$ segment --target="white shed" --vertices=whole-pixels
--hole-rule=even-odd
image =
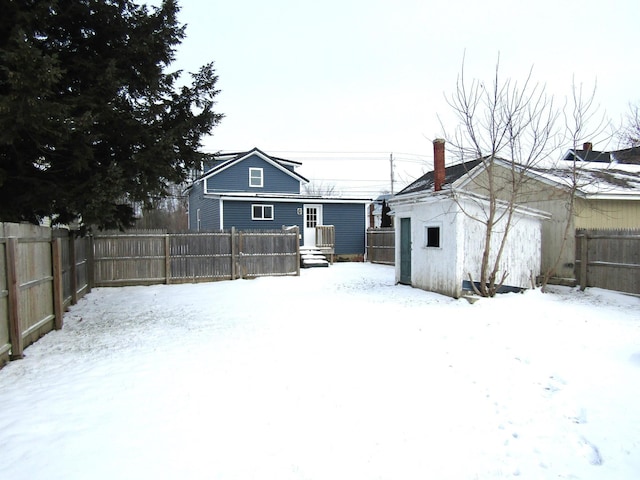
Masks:
[[[462,295],[464,290],[472,290],[470,280],[479,281],[484,247],[486,225],[481,221],[486,218],[489,202],[486,197],[477,194],[453,190],[449,185],[474,166],[472,162],[444,168],[444,141],[436,140],[434,144],[434,156],[435,170],[426,174],[394,196],[389,203],[395,217],[396,239],[396,282],[458,298]],[[507,290],[518,290],[531,287],[541,269],[541,249],[542,221],[550,217],[547,213],[517,205],[499,265],[500,271],[509,273],[502,287]],[[503,235],[505,219],[494,224],[490,264],[494,264],[495,254]],[[508,204],[498,202],[498,216],[508,208]]]

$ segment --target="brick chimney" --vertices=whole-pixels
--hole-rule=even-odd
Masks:
[[[583,150],[586,151],[591,151],[592,149],[592,143],[590,142],[585,142],[583,145]]]
[[[433,141],[434,151],[434,191],[440,191],[445,181],[445,140],[438,138]]]

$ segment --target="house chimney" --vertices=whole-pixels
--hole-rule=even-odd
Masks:
[[[445,181],[445,139],[438,138],[433,141],[434,151],[434,191],[440,191]]]
[[[583,150],[586,151],[591,151],[592,149],[592,143],[590,142],[585,142],[583,145]]]

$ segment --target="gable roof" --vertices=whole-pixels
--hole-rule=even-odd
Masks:
[[[294,161],[271,156],[257,148],[253,148],[247,152],[231,153],[215,155],[215,157],[220,163],[207,171],[193,182],[195,183],[211,177],[239,163],[253,155],[257,155],[265,161],[283,172],[304,183],[308,183],[309,180],[288,167],[293,167],[300,166],[302,163]]]
[[[571,149],[564,155],[563,160],[568,161],[593,162],[607,163],[611,162],[611,156],[610,152],[599,151],[595,151],[591,149]]]
[[[483,161],[480,159],[470,161],[445,167],[445,181],[441,186],[450,185],[463,176],[467,174]],[[420,177],[396,194],[398,196],[416,193],[422,193],[434,190],[434,171],[430,171]]]

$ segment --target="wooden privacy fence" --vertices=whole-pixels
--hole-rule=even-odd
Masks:
[[[392,226],[391,228],[386,227],[384,228],[371,228],[367,229],[367,258],[369,262],[390,265],[395,265],[395,230]]]
[[[592,230],[578,229],[576,233],[576,279],[581,288],[596,287],[636,294],[640,294],[640,230]]]
[[[32,225],[0,223],[0,366],[10,359],[22,358],[24,349],[49,331],[62,328],[63,312],[68,305],[74,303],[90,289],[89,281],[88,239],[77,239],[66,230],[55,231],[53,235],[51,229]]]
[[[141,232],[97,234],[93,237],[94,286],[116,286],[167,283],[185,283],[285,275],[300,275],[299,252],[299,232],[297,226],[280,230],[223,230],[211,232],[185,233],[165,233]]]

